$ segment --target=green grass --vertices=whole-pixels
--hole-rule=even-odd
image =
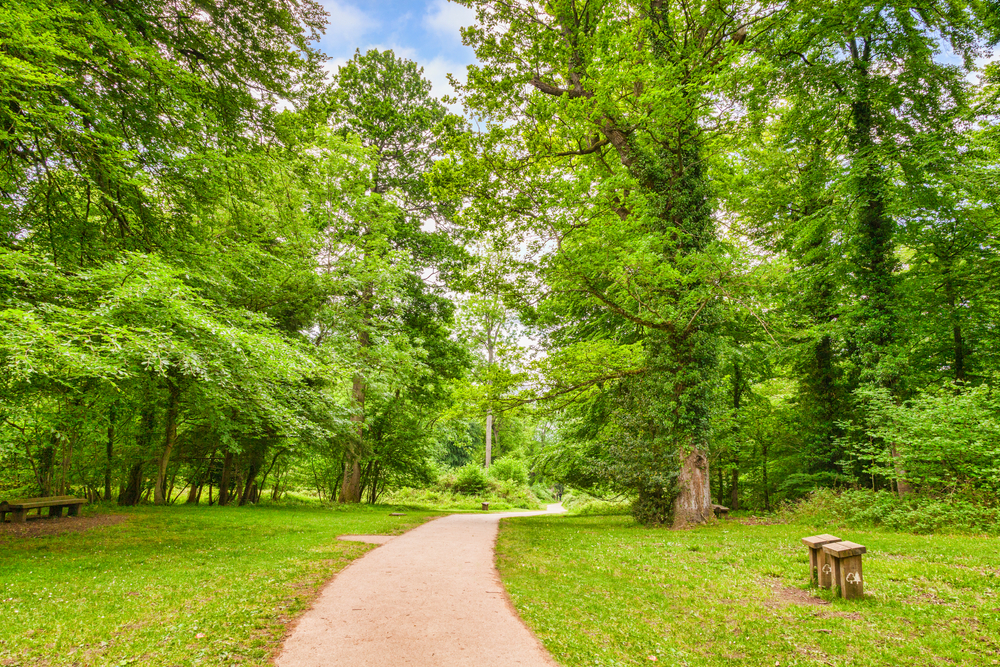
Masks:
[[[866,598],[846,602],[827,591],[809,590],[828,604],[809,604],[807,552],[799,539],[811,533],[797,525],[742,525],[731,521],[685,531],[643,529],[627,517],[544,517],[504,520],[497,549],[498,568],[517,609],[562,666],[611,666],[661,663],[692,666],[887,665],[1000,665],[1000,539],[968,536],[922,536],[876,531],[840,531],[836,535],[868,546],[864,561]]]
[[[304,611],[324,581],[373,546],[336,540],[337,534],[398,533],[425,520],[431,514],[410,512],[404,517],[389,517],[390,508],[251,507],[178,507],[133,509],[126,523],[46,537],[17,538],[0,534],[0,665],[263,665],[280,643],[287,621]]]

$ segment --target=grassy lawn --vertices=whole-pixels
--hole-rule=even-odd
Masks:
[[[373,547],[366,544],[336,540],[337,534],[398,533],[427,519],[432,513],[408,511],[404,517],[389,517],[389,507],[359,507],[348,511],[315,507],[177,507],[132,509],[126,522],[81,532],[39,537],[14,537],[0,533],[0,665],[264,665],[283,637],[285,623],[307,607],[322,582]]]
[[[781,665],[1000,665],[1000,538],[928,536],[846,530],[831,531],[838,536],[868,546],[864,557],[865,599],[842,601],[827,591],[808,589],[808,559],[800,537],[826,531],[791,525],[745,525],[730,521],[689,531],[642,529],[628,517],[538,517],[503,521],[496,558],[504,582],[519,612],[562,666],[648,665],[657,662],[673,665]]]

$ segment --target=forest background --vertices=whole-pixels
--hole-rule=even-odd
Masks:
[[[95,501],[242,504],[306,496],[344,502],[492,497],[523,507],[562,490],[625,501],[646,524],[705,520],[713,503],[768,511],[820,488],[880,491],[912,505],[997,509],[1000,486],[1000,286],[997,98],[1000,72],[989,51],[1000,36],[998,6],[989,2],[709,2],[558,0],[545,3],[464,0],[478,18],[462,35],[479,60],[455,86],[464,118],[433,97],[418,65],[384,50],[357,54],[331,75],[315,46],[327,18],[314,2],[22,2],[0,9],[0,496],[83,494]]]

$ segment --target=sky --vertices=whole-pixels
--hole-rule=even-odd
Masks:
[[[432,94],[436,97],[453,93],[447,79],[449,72],[464,81],[466,65],[475,61],[472,49],[462,45],[459,27],[474,24],[474,11],[445,0],[323,0],[322,4],[330,16],[325,35],[318,46],[331,60],[326,66],[334,72],[359,49],[363,53],[369,49],[392,49],[397,56],[412,60],[424,68],[424,77],[433,83]]]

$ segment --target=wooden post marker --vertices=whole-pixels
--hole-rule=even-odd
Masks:
[[[802,538],[802,542],[809,548],[810,573],[811,582],[816,583],[821,587],[829,589],[833,583],[833,568],[826,557],[823,550],[824,545],[841,542],[840,538],[827,534]]]
[[[841,597],[848,599],[863,597],[862,556],[867,551],[864,546],[852,542],[843,541],[824,545],[822,549],[826,556],[828,561],[832,561],[834,581],[839,587]]]

